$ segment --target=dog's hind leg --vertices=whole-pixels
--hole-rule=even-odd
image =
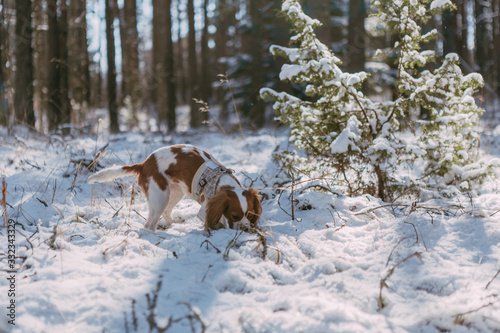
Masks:
[[[144,228],[152,231],[156,231],[158,221],[167,206],[169,202],[170,190],[171,189],[167,186],[163,192],[155,182],[150,182],[149,185],[148,194],[149,216]]]
[[[177,223],[184,222],[183,218],[179,217],[175,219],[171,216],[173,209],[176,205],[184,196],[184,194],[181,187],[180,186],[175,184],[171,184],[170,189],[170,193],[167,206],[166,207],[162,215],[167,224],[166,227],[173,223]]]

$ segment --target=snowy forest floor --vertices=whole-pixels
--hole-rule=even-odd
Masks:
[[[0,130],[0,174],[5,176],[7,188],[7,216],[15,226],[16,273],[9,273],[7,229],[0,229],[1,307],[0,332],[306,332],[500,332],[500,179],[486,182],[479,196],[414,202],[402,199],[390,205],[370,196],[349,197],[325,191],[314,191],[303,184],[293,188],[294,220],[291,216],[292,189],[271,157],[277,146],[286,147],[287,131],[268,128],[261,131],[230,134],[188,131],[174,136],[154,134],[85,135],[72,138],[29,135],[7,136],[6,130]],[[133,178],[95,186],[85,183],[89,173],[86,166],[101,148],[106,154],[99,161],[100,166],[141,162],[148,154],[161,146],[187,142],[208,151],[227,167],[232,168],[245,187],[251,185],[261,191],[263,198],[262,228],[267,230],[265,237],[228,230],[217,230],[208,238],[196,215],[200,205],[184,198],[174,210],[174,215],[183,216],[186,221],[152,233],[143,230],[147,209],[146,199],[138,190]],[[486,153],[500,158],[500,127],[483,133],[482,146]],[[8,323],[8,307],[11,299],[15,299],[15,326]],[[11,275],[15,277],[15,296],[8,296]]]

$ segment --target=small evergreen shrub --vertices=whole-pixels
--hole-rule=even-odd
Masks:
[[[435,51],[420,50],[420,45],[437,37],[436,29],[422,36],[419,24],[424,23],[430,16],[455,7],[449,0],[381,0],[376,0],[372,3],[380,19],[392,33],[400,37],[392,51],[397,60],[396,98],[388,101],[372,101],[359,90],[367,77],[366,72],[346,73],[339,68],[341,63],[331,50],[317,39],[313,30],[321,24],[305,14],[297,0],[283,0],[281,14],[287,17],[293,31],[289,47],[273,45],[270,50],[273,55],[284,57],[287,62],[281,69],[280,80],[304,86],[305,99],[268,88],[261,88],[261,98],[272,100],[277,119],[290,128],[290,141],[296,149],[278,153],[275,157],[290,172],[299,172],[311,176],[331,176],[351,194],[369,193],[386,200],[410,190],[420,193],[450,195],[462,190],[470,190],[485,177],[492,166],[484,161],[477,162],[479,137],[476,127],[483,110],[476,105],[472,93],[483,84],[482,76],[475,73],[464,76],[460,69],[457,54],[446,54],[441,65],[434,70],[423,70],[424,66],[437,60]],[[429,114],[426,120],[417,120],[422,112]]]

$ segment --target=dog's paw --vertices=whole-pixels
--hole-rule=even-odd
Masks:
[[[171,217],[163,216],[163,219],[160,221],[160,225],[165,228],[167,228],[173,223],[181,223],[185,222],[185,220],[184,218],[179,216]]]
[[[181,223],[185,222],[185,218],[184,218],[180,216],[173,216],[175,217],[171,218],[171,223]]]

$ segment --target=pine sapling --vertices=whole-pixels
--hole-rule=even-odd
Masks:
[[[409,193],[424,195],[451,195],[464,191],[474,191],[473,185],[484,179],[495,165],[500,166],[498,161],[485,161],[478,158],[479,137],[476,127],[483,110],[476,105],[472,93],[483,84],[481,75],[474,73],[463,76],[456,53],[445,55],[440,65],[435,50],[421,50],[422,44],[438,37],[436,29],[422,35],[421,26],[432,16],[454,8],[451,0],[374,0],[372,4],[380,19],[398,40],[391,51],[396,57],[397,75],[394,98],[386,101],[370,100],[359,90],[367,76],[366,72],[346,73],[340,70],[340,60],[316,36],[313,30],[321,24],[304,13],[298,0],[283,0],[281,13],[288,19],[295,35],[291,37],[290,47],[273,45],[270,50],[273,55],[284,57],[287,62],[281,69],[280,80],[302,86],[307,100],[285,92],[278,92],[269,88],[262,88],[260,93],[263,98],[272,100],[277,120],[290,128],[290,142],[294,148],[274,155],[286,170],[298,169],[308,177],[328,176],[335,179],[333,186],[342,187],[351,195],[369,193],[386,200]]]

